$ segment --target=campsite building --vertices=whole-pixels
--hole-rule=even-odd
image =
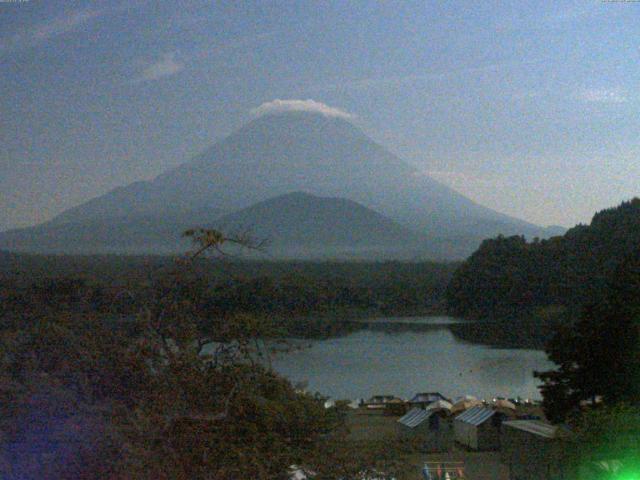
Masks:
[[[440,452],[447,451],[453,442],[451,420],[445,411],[429,410],[425,410],[418,408],[414,408],[397,420],[398,430],[398,436],[400,440],[415,442],[415,445],[423,452]]]
[[[424,409],[430,404],[436,402],[440,400],[449,401],[448,399],[438,392],[426,392],[422,393],[417,393],[413,398],[409,400],[409,403],[412,408],[420,408]]]
[[[375,395],[365,402],[363,402],[363,406],[369,409],[384,409],[388,403],[394,403],[402,399],[399,399],[393,395]]]
[[[481,451],[498,450],[500,447],[500,425],[506,416],[499,412],[481,406],[477,406],[467,410],[455,417],[453,422],[454,428],[454,437],[456,442],[470,449]]]
[[[574,478],[574,475],[569,475],[569,466],[564,453],[565,440],[568,434],[566,429],[534,420],[503,421],[501,431],[501,462],[509,468],[509,480],[556,480]]]
[[[365,403],[370,404],[383,404],[393,400],[397,398],[393,395],[374,395]]]
[[[409,404],[405,401],[396,397],[395,399],[390,400],[384,404],[384,414],[391,416],[401,416],[405,414],[409,409]]]

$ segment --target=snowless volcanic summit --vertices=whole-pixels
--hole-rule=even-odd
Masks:
[[[183,248],[179,236],[186,227],[240,225],[228,217],[247,209],[240,217],[246,222],[245,227],[269,234],[279,230],[291,235],[278,235],[274,247],[278,255],[298,257],[353,256],[459,258],[471,252],[483,238],[501,233],[545,236],[543,229],[484,207],[425,175],[372,140],[341,111],[308,108],[267,108],[246,125],[197,156],[147,182],[137,182],[117,189],[64,212],[51,221],[35,227],[0,233],[0,247],[14,250],[74,253],[79,252],[164,253]],[[324,245],[308,243],[309,236],[295,230],[305,228],[300,215],[320,218],[324,226],[314,223],[316,229],[336,230]],[[308,194],[286,197],[286,209],[276,200],[251,209],[256,204],[295,192]],[[294,199],[303,201],[294,216],[290,215]],[[370,235],[372,230],[393,230],[391,235]],[[368,226],[361,232],[353,231],[347,234],[338,230],[362,228]],[[341,245],[331,245],[331,238],[342,238]],[[264,209],[270,206],[275,210],[266,216]],[[250,216],[251,211],[261,212],[255,219]],[[333,212],[327,199],[334,199]],[[351,203],[334,203],[340,198]],[[359,239],[349,244],[343,239]]]

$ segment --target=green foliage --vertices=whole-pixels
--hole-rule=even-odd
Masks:
[[[5,333],[3,348],[0,431],[10,470],[2,474],[6,478],[274,478],[291,464],[306,458],[319,440],[333,429],[333,422],[317,399],[295,392],[290,384],[260,364],[248,363],[251,333],[241,325],[233,326],[238,334],[222,349],[207,357],[198,355],[193,338],[181,346],[168,336],[169,329],[161,331],[150,325],[140,337],[131,338],[111,329],[105,329],[88,319],[49,318],[35,322],[27,328]],[[177,318],[170,315],[166,318],[172,322]]]
[[[0,477],[8,479],[90,479],[113,478],[142,479],[265,479],[286,478],[290,465],[302,465],[318,473],[318,478],[336,479],[359,478],[373,470],[396,476],[400,466],[387,445],[355,445],[346,440],[343,403],[332,409],[324,409],[322,398],[297,391],[288,381],[271,370],[261,338],[277,334],[268,318],[237,312],[216,313],[210,302],[210,281],[201,276],[192,259],[155,274],[148,284],[126,292],[124,305],[117,302],[123,295],[75,281],[46,280],[21,290],[2,288],[3,306],[0,333]],[[112,300],[117,311],[137,312],[131,316],[111,318],[106,314]],[[206,245],[219,245],[221,237],[203,232]]]
[[[550,359],[558,365],[558,370],[537,374],[544,382],[542,389],[545,411],[548,417],[555,421],[564,421],[571,412],[578,410],[581,402],[594,401],[600,397],[605,404],[613,405],[624,402],[640,406],[640,308],[640,248],[622,261],[604,290],[604,298],[586,307],[579,321],[572,325],[565,325],[548,345],[547,352]]]
[[[261,262],[197,259],[191,267],[198,278],[183,279],[180,289],[186,295],[191,292],[190,302],[196,298],[200,308],[208,310],[209,318],[247,313],[252,315],[277,319],[282,331],[292,336],[323,337],[346,332],[352,327],[341,320],[362,315],[394,315],[442,313],[444,291],[456,264],[385,262]],[[5,321],[12,317],[17,322],[23,315],[40,315],[47,311],[94,312],[113,323],[134,315],[146,304],[172,287],[167,275],[173,268],[168,259],[135,257],[47,257],[20,255],[13,265],[0,263],[0,309],[6,309]]]
[[[583,413],[575,419],[572,429],[572,433],[568,446],[569,459],[581,468],[583,473],[582,477],[586,480],[622,480],[638,478],[640,471],[640,458],[638,454],[640,450],[640,408],[622,404],[611,407],[596,408]],[[599,467],[603,461],[612,471]]]
[[[456,272],[447,289],[447,298],[448,304],[455,314],[467,317],[494,316],[508,316],[517,314],[521,310],[531,309],[541,294],[534,290],[539,283],[535,281],[537,263],[534,257],[535,249],[521,236],[507,237],[500,236],[495,239],[484,241],[480,247]]]
[[[446,293],[448,307],[454,314],[467,317],[518,317],[532,315],[541,307],[563,306],[572,317],[581,311],[582,306],[601,299],[608,279],[623,259],[634,251],[640,248],[640,199],[636,198],[617,207],[597,213],[588,227],[580,225],[570,230],[563,236],[541,241],[528,242],[522,237],[500,237],[484,241],[480,247],[454,274]]]

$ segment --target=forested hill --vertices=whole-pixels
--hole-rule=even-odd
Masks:
[[[578,225],[562,235],[547,240],[528,242],[521,236],[506,237],[502,236],[484,241],[476,252],[458,268],[449,285],[446,296],[450,311],[457,315],[468,317],[520,317],[542,312],[558,311],[555,307],[570,314],[576,312],[586,303],[596,302],[616,267],[632,252],[640,248],[640,198],[635,198],[618,206],[595,214],[590,225]]]

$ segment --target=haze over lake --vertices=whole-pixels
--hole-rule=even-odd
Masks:
[[[375,329],[363,330],[341,337],[323,340],[295,341],[296,344],[309,346],[300,350],[277,356],[273,363],[275,369],[295,382],[308,381],[308,389],[339,399],[347,398],[353,400],[377,394],[392,394],[407,398],[420,391],[438,391],[450,397],[471,393],[479,398],[506,397],[540,398],[537,381],[533,376],[533,370],[547,370],[552,366],[543,351],[523,349],[500,349],[465,342],[455,337],[447,326],[456,320],[448,317],[420,317],[408,319],[389,318],[393,328],[387,329],[377,323]],[[404,321],[407,328],[398,330],[397,325]],[[412,330],[411,324],[420,327]]]

